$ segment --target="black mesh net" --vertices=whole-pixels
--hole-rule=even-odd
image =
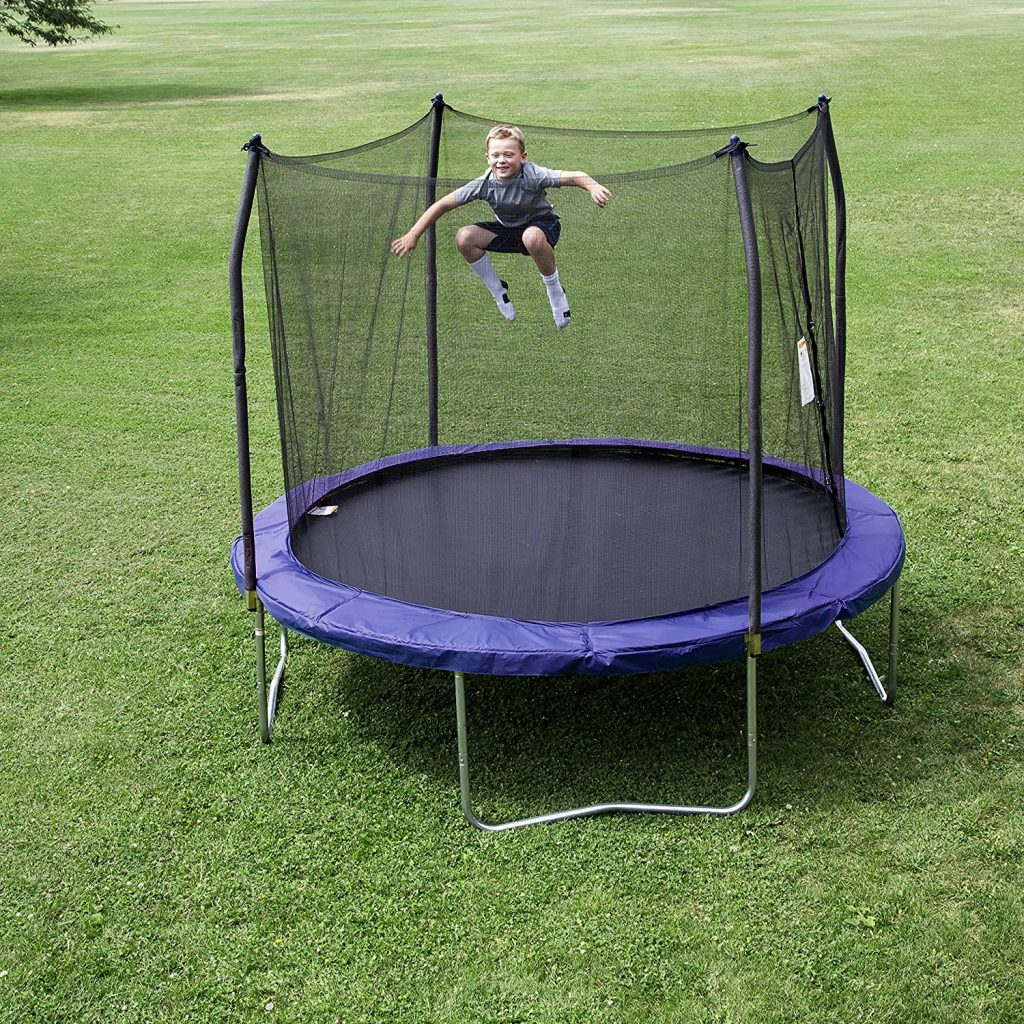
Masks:
[[[522,125],[530,159],[548,168],[587,172],[611,190],[613,199],[601,210],[581,187],[548,190],[562,223],[557,266],[573,311],[569,328],[557,330],[537,268],[526,255],[491,254],[515,304],[518,318],[507,323],[454,244],[459,226],[495,218],[482,201],[461,206],[436,222],[436,261],[425,238],[407,260],[392,255],[389,242],[408,230],[432,200],[486,171],[484,136],[499,120],[470,115],[443,108],[437,177],[429,177],[433,113],[388,139],[352,150],[303,158],[263,154],[258,197],[288,506],[296,555],[320,574],[387,593],[429,546],[435,555],[423,572],[443,575],[446,606],[543,619],[619,618],[709,604],[747,593],[743,510],[746,504],[748,317],[747,275],[731,158],[717,155],[735,132],[743,141],[762,276],[762,430],[766,475],[797,481],[810,498],[793,512],[777,487],[766,486],[763,576],[770,585],[805,573],[831,554],[844,526],[841,430],[843,359],[832,302],[827,115],[815,109],[770,123],[680,132],[581,131]],[[436,442],[442,446],[582,438],[636,439],[688,446],[738,469],[702,494],[702,472],[673,497],[658,485],[644,495],[643,472],[622,474],[631,523],[622,532],[622,507],[608,497],[615,473],[593,493],[553,486],[551,464],[531,482],[516,472],[513,507],[532,510],[528,532],[543,560],[516,562],[523,545],[508,515],[480,500],[481,482],[470,474],[446,498],[448,511],[419,514],[432,500],[429,484],[397,491],[406,508],[371,502],[370,540],[354,555],[349,527],[310,526],[309,508],[339,499],[329,493],[339,474],[380,458],[430,446],[429,292],[436,283]],[[578,599],[579,591],[613,586],[607,572],[580,583],[580,558],[621,562],[609,548],[631,533],[674,550],[672,576],[694,575],[686,586],[644,606]],[[573,595],[531,610],[530,597],[503,602],[501,594],[523,588],[513,577],[545,574],[545,593]],[[476,528],[481,544],[510,552],[511,564],[480,564],[467,532]],[[566,528],[581,517],[599,523],[604,515],[612,533]],[[433,603],[416,588],[391,595]],[[404,522],[395,542],[377,541]],[[485,598],[470,592],[485,586],[495,593]]]

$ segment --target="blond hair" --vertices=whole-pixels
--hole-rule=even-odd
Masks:
[[[490,143],[493,139],[515,139],[518,143],[522,152],[526,152],[525,140],[522,132],[518,127],[510,125],[498,125],[491,129],[486,138],[485,146],[489,149]]]

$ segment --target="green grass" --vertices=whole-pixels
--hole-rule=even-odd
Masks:
[[[0,126],[5,150],[0,326],[3,385],[0,689],[0,1022],[282,1021],[1015,1022],[1024,1018],[1021,588],[1024,167],[1015,112],[1024,24],[1022,8],[995,2],[620,4],[517,4],[498,32],[491,3],[172,2],[99,4],[117,35],[60,52],[0,42]],[[837,635],[804,643],[762,659],[761,788],[751,811],[727,820],[610,817],[492,837],[473,832],[458,814],[451,679],[296,642],[276,744],[258,745],[250,625],[225,563],[238,524],[226,265],[248,135],[259,129],[279,152],[321,152],[370,140],[411,122],[440,88],[457,107],[538,122],[659,128],[756,120],[794,111],[830,93],[850,203],[847,471],[899,509],[908,535],[900,699],[882,708]],[[470,681],[478,791],[486,813],[522,813],[596,797],[730,798],[742,773],[742,666],[631,680]],[[282,488],[261,295],[249,287],[256,500],[264,505]],[[885,615],[867,613],[858,632],[874,651],[884,648]]]

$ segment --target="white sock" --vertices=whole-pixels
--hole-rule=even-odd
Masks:
[[[506,320],[513,321],[516,316],[515,308],[509,299],[507,288],[507,284],[499,279],[486,253],[481,259],[474,263],[469,264],[470,269],[482,279],[494,298],[501,314]]]
[[[570,321],[570,311],[568,299],[560,283],[557,269],[551,276],[541,275],[546,288],[555,324],[560,329],[564,329]]]

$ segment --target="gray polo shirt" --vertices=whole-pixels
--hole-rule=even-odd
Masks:
[[[455,190],[453,194],[459,206],[478,199],[487,202],[492,208],[498,221],[506,227],[518,227],[540,218],[557,216],[555,209],[546,196],[546,189],[561,186],[562,171],[549,169],[526,160],[517,176],[507,181],[498,180],[490,171]]]

